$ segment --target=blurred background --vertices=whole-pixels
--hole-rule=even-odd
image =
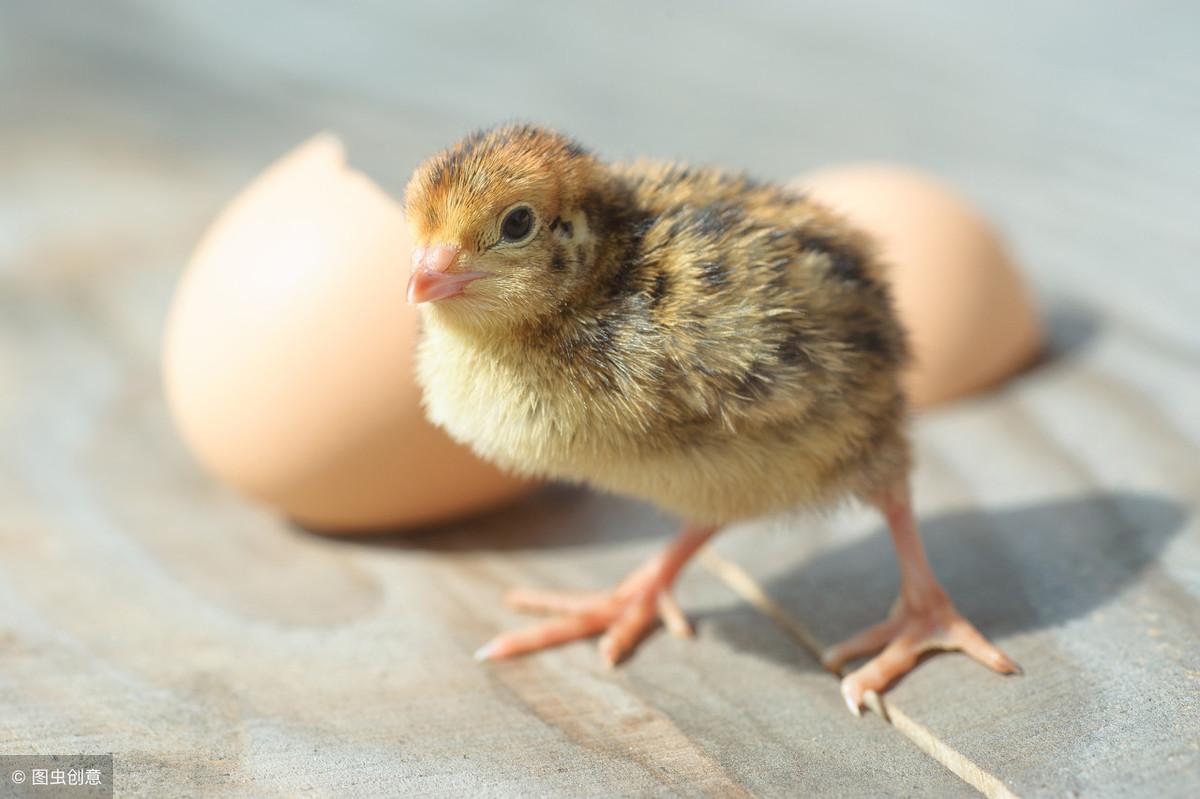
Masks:
[[[1050,333],[1044,366],[996,393],[932,414],[918,424],[918,498],[931,515],[930,553],[963,611],[1027,668],[1024,680],[995,681],[959,657],[934,658],[890,695],[932,731],[1022,793],[1109,795],[1136,773],[1145,795],[1196,795],[1200,542],[1196,524],[1200,430],[1200,223],[1200,5],[1187,2],[607,2],[57,2],[0,0],[0,703],[2,752],[114,751],[127,792],[164,796],[231,784],[252,795],[385,789],[466,794],[709,793],[895,793],[901,773],[915,794],[954,794],[965,786],[889,731],[851,720],[819,665],[700,567],[682,589],[685,607],[701,616],[698,642],[655,636],[626,669],[603,674],[583,644],[492,672],[468,657],[494,631],[521,621],[496,606],[502,588],[513,583],[604,585],[654,549],[671,523],[641,505],[560,489],[410,544],[341,542],[305,535],[218,485],[183,450],[163,402],[159,358],[166,308],[194,245],[217,212],[267,164],[320,130],[343,136],[351,163],[398,198],[414,165],[471,129],[505,120],[533,120],[565,130],[607,157],[651,156],[721,164],[780,181],[835,162],[888,160],[927,170],[960,189],[1001,230],[1033,284]],[[874,519],[826,525],[719,542],[829,641],[878,618],[896,589],[889,545]]]
[[[1198,290],[1183,274],[1200,249],[1200,230],[1182,209],[1194,201],[1198,165],[1197,13],[1189,3],[938,3],[919,12],[895,3],[748,3],[732,11],[722,3],[611,3],[565,10],[559,3],[450,3],[402,8],[392,3],[46,3],[5,1],[0,29],[4,204],[2,249],[6,272],[66,270],[54,248],[88,249],[91,269],[154,269],[166,281],[209,216],[261,167],[317,130],[335,130],[345,137],[352,162],[397,195],[417,161],[473,128],[509,119],[528,119],[563,128],[610,157],[649,155],[728,164],[776,179],[844,160],[894,160],[929,169],[962,188],[1008,233],[1038,281],[1168,332],[1188,334]],[[1099,259],[1130,264],[1095,281],[1091,264]]]

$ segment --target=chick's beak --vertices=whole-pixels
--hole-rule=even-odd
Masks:
[[[480,272],[453,271],[458,259],[459,248],[451,245],[436,245],[427,247],[417,247],[412,252],[412,272],[407,289],[408,302],[415,304],[444,299],[462,294],[467,284],[487,275]]]

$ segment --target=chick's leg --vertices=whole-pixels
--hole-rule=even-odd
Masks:
[[[561,617],[527,629],[503,634],[491,640],[475,654],[478,659],[500,659],[539,650],[581,638],[603,633],[599,646],[602,657],[612,666],[632,650],[659,617],[674,634],[686,636],[691,634],[690,626],[672,595],[672,586],[678,574],[694,554],[719,529],[714,526],[686,527],[665,550],[642,565],[611,591],[587,592],[562,592],[537,589],[515,589],[506,596],[507,603],[521,610],[562,614]]]
[[[887,520],[897,555],[901,577],[900,593],[887,619],[830,648],[822,659],[825,666],[836,673],[848,660],[883,649],[878,655],[842,679],[842,692],[848,706],[857,715],[867,691],[880,691],[913,668],[923,653],[932,650],[960,650],[997,672],[1012,673],[1020,670],[1012,660],[984,637],[959,613],[934,575],[927,558],[913,518],[908,484],[906,480],[881,493],[874,501]]]

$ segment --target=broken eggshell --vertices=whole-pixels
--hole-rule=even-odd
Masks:
[[[327,133],[309,140],[262,173],[215,220],[197,247],[178,287],[168,314],[163,355],[163,373],[168,403],[183,438],[198,460],[220,479],[307,527],[334,532],[410,527],[480,511],[527,492],[533,484],[504,475],[424,420],[413,365],[418,310],[404,300],[411,244],[400,206],[369,179],[347,167],[342,142]]]

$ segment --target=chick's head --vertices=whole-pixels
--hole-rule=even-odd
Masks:
[[[488,330],[527,322],[562,306],[571,289],[572,275],[565,267],[567,257],[586,237],[573,223],[587,188],[602,165],[570,139],[546,129],[523,125],[503,127],[471,135],[425,162],[415,172],[406,190],[406,214],[416,245],[412,256],[413,270],[408,293],[410,302],[423,304],[426,312],[451,325]]]

